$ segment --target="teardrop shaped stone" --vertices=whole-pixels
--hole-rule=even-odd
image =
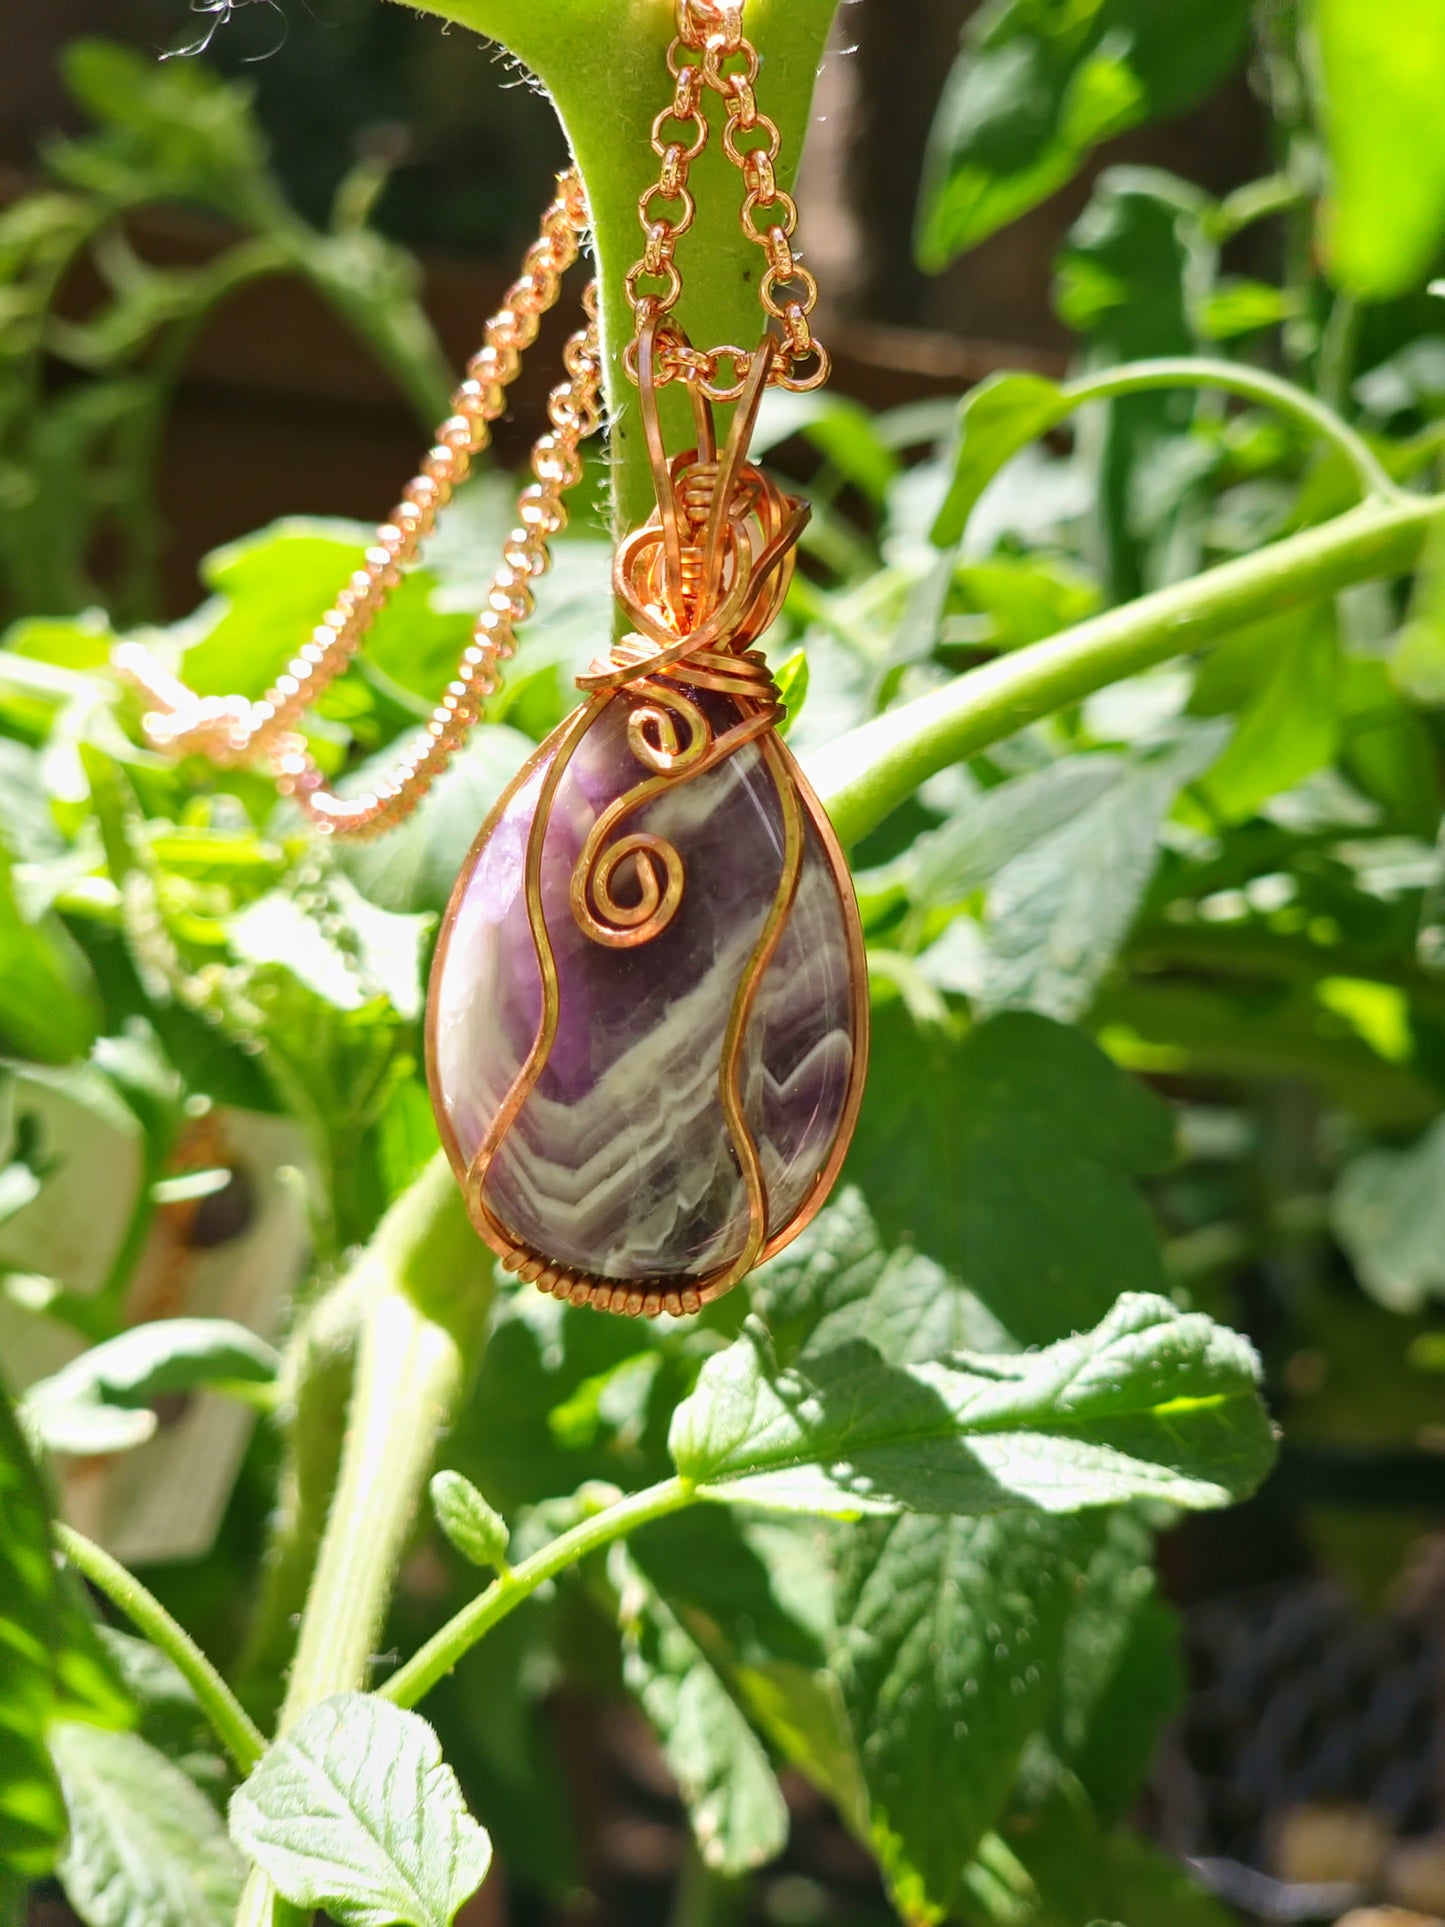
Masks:
[[[724,1037],[736,989],[772,904],[782,869],[782,816],[772,776],[756,743],[747,743],[715,768],[672,786],[630,816],[622,828],[664,837],[684,864],[683,898],[670,923],[646,943],[614,949],[585,934],[572,913],[568,886],[587,835],[601,811],[647,776],[627,744],[628,698],[617,695],[597,715],[562,773],[543,838],[542,902],[559,980],[559,1026],[544,1069],[498,1148],[483,1185],[487,1204],[510,1233],[552,1263],[599,1278],[633,1283],[702,1276],[733,1261],[747,1244],[747,1196],[717,1092]],[[808,814],[798,890],[777,948],[761,979],[744,1038],[740,1090],[767,1184],[769,1235],[787,1226],[810,1198],[844,1125],[858,1044],[850,963],[851,890],[845,898],[816,827]],[[459,880],[432,974],[432,1089],[444,1133],[464,1167],[471,1161],[534,1042],[543,1000],[523,889],[528,837],[559,731],[476,843]],[[731,698],[693,693],[719,734],[739,719]],[[614,887],[620,901],[637,886],[624,861]]]

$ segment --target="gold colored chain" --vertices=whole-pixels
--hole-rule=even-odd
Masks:
[[[566,526],[565,492],[581,478],[580,442],[600,424],[601,376],[595,282],[584,293],[588,324],[570,338],[563,356],[569,379],[551,392],[550,427],[533,446],[533,480],[519,494],[519,518],[456,672],[425,727],[425,739],[367,793],[344,798],[331,789],[297,728],[302,715],[343,671],[490,436],[490,425],[505,411],[505,394],[578,252],[589,217],[581,178],[568,169],[502,308],[491,318],[429,453],[332,607],[263,698],[199,696],[141,644],[121,643],[112,664],[148,698],[143,727],[152,746],[177,755],[199,753],[223,767],[269,758],[277,785],[324,834],[357,838],[381,834],[407,817],[463,745],[515,650],[515,630],[533,611],[532,583],[550,566],[549,541]],[[680,379],[714,402],[732,402],[743,394],[758,351],[731,345],[695,350],[668,319],[683,290],[675,249],[696,215],[687,173],[709,138],[702,100],[709,88],[725,103],[723,149],[745,184],[739,224],[767,257],[758,292],[764,316],[779,323],[782,337],[770,348],[766,380],[795,391],[817,388],[829,375],[829,355],[810,330],[818,286],[793,253],[797,204],[775,181],[780,129],[755,103],[759,53],[743,33],[739,0],[676,0],[676,32],[667,56],[675,94],[651,128],[660,176],[638,201],[645,250],[625,282],[637,330],[623,357],[628,374],[636,381],[638,337],[652,323],[658,386]]]
[[[280,792],[293,798],[321,832],[354,838],[379,834],[407,817],[461,747],[515,650],[514,631],[533,610],[532,582],[549,567],[549,540],[567,523],[563,495],[582,475],[579,443],[599,425],[601,372],[594,283],[586,291],[587,326],[570,337],[563,357],[570,379],[553,390],[548,406],[552,427],[536,441],[532,458],[533,481],[520,492],[519,517],[457,670],[427,724],[425,740],[368,793],[343,798],[331,790],[295,727],[302,714],[344,669],[490,436],[490,426],[506,409],[505,393],[578,251],[589,218],[580,176],[568,169],[502,308],[486,323],[484,344],[470,362],[427,456],[329,612],[263,698],[197,696],[139,644],[121,644],[112,662],[152,702],[143,724],[151,744],[175,754],[199,753],[223,767],[269,756]]]
[[[777,184],[774,170],[782,139],[776,123],[758,108],[755,91],[760,55],[743,33],[741,0],[676,0],[676,33],[666,57],[674,82],[674,99],[654,119],[650,142],[661,163],[657,179],[638,200],[645,250],[625,279],[635,323],[634,339],[623,357],[628,374],[637,379],[637,338],[648,321],[668,317],[680,299],[684,281],[675,257],[678,242],[693,224],[696,206],[688,184],[691,165],[705,149],[710,131],[701,105],[707,88],[721,96],[727,114],[721,141],[728,160],[740,171],[745,189],[739,217],[742,232],[763,251],[767,264],[758,287],[763,315],[781,324],[782,338],[768,373],[768,382],[796,392],[818,388],[828,377],[831,360],[810,327],[819,292],[814,277],[796,258],[792,244],[799,216],[794,198]],[[659,330],[658,385],[680,380],[696,385],[713,403],[735,402],[745,391],[754,351],[730,344],[696,350],[677,335]],[[724,364],[732,369],[730,382],[720,375]]]

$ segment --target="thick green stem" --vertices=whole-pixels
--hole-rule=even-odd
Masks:
[[[873,719],[810,759],[808,770],[845,844],[855,843],[936,772],[989,746],[1043,716],[1149,667],[1217,641],[1236,628],[1325,596],[1356,582],[1403,573],[1415,565],[1428,530],[1445,515],[1442,498],[1397,497],[1386,504],[1374,499],[1327,523],[1081,622],[1046,641],[1011,653]]]
[[[682,1478],[672,1478],[620,1501],[555,1538],[533,1556],[501,1576],[435,1633],[402,1668],[378,1689],[381,1695],[406,1708],[414,1705],[457,1665],[466,1652],[489,1630],[544,1583],[589,1554],[649,1522],[695,1503],[695,1489]]]
[[[139,1580],[100,1547],[60,1521],[53,1526],[57,1543],[69,1562],[107,1598],[150,1642],[166,1654],[186,1679],[217,1736],[243,1776],[250,1771],[265,1750],[265,1740],[230,1691],[222,1677],[196,1643]]]
[[[294,1655],[297,1629],[313,1576],[331,1500],[337,1484],[348,1408],[354,1388],[360,1335],[368,1306],[361,1294],[368,1281],[352,1273],[308,1308],[288,1346],[284,1376],[286,1460],[263,1568],[261,1590],[236,1672],[238,1693],[255,1715],[271,1725],[279,1714],[285,1680]]]
[[[485,1330],[494,1268],[471,1227],[446,1157],[439,1152],[412,1186],[392,1205],[358,1262],[351,1285],[368,1301],[340,1470],[303,1619],[280,1722],[281,1732],[330,1693],[363,1688],[382,1635],[399,1564],[414,1522],[440,1432],[450,1420]],[[265,1878],[253,1871],[242,1899],[236,1927],[272,1927],[299,1917],[275,1900]]]
[[[664,58],[675,28],[675,0],[422,0],[427,9],[499,41],[541,79],[551,96],[588,190],[601,291],[615,525],[619,534],[645,518],[655,504],[635,395],[620,362],[633,326],[624,286],[626,273],[643,251],[638,199],[657,179],[660,160],[651,143],[653,121],[672,99],[673,83]],[[711,129],[707,149],[693,164],[689,184],[696,203],[696,218],[677,249],[685,289],[676,312],[698,346],[754,346],[764,327],[756,291],[765,260],[739,226],[743,181],[721,151],[721,102],[710,93],[707,108]],[[813,89],[836,0],[747,0],[744,28],[762,56],[756,88],[759,108],[776,122],[782,138],[775,176],[784,189],[791,185],[806,130]],[[686,399],[672,391],[665,411],[677,426],[680,447],[691,444]]]

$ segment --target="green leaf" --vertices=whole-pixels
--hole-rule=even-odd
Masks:
[[[1016,555],[998,551],[985,560],[970,561],[953,570],[953,591],[983,622],[982,632],[977,634],[967,614],[968,641],[1006,652],[1045,639],[1095,613],[1101,603],[1097,585],[1072,561],[1043,554]],[[954,640],[952,619],[944,618],[940,639],[945,645]]]
[[[501,724],[484,724],[475,730],[466,748],[433,786],[414,813],[384,837],[346,844],[337,851],[338,864],[368,899],[387,910],[443,913],[470,847],[502,791],[536,745],[520,731]],[[374,775],[390,769],[406,747],[405,740],[391,744],[373,760],[357,766],[355,786],[365,788]]]
[[[231,1800],[231,1835],[293,1906],[324,1909],[342,1927],[447,1927],[485,1877],[492,1854],[486,1833],[468,1814],[454,1774],[444,1763],[435,1733],[422,1718],[369,1695],[343,1692],[308,1711],[274,1746]]]
[[[1164,1276],[1152,1221],[1129,1179],[1163,1170],[1173,1159],[1172,1123],[1166,1108],[1080,1033],[1029,1013],[1007,1013],[972,1028],[961,1041],[941,1030],[921,1031],[901,1007],[891,1004],[875,1010],[870,1081],[845,1173],[865,1196],[887,1246],[909,1245],[956,1277],[1019,1344],[1040,1343],[1098,1322],[1121,1290],[1163,1290]]]
[[[1250,627],[1227,639],[1201,671],[1190,706],[1195,714],[1210,715],[1233,709],[1239,718],[1233,738],[1199,786],[1210,813],[1228,823],[1244,822],[1265,800],[1292,787],[1333,759],[1338,739],[1338,641],[1332,605],[1316,605],[1310,609]]]
[[[863,1523],[848,1533],[840,1551],[837,1665],[870,1796],[870,1837],[899,1913],[909,1921],[935,1920],[956,1909],[964,1865],[1004,1807],[1024,1745],[1046,1715],[1081,1566],[1101,1535],[1098,1522],[1048,1520],[1029,1513],[1005,1512],[988,1519],[911,1517]]]
[[[1071,228],[1058,263],[1054,305],[1065,323],[1088,338],[1088,361],[1097,366],[1155,356],[1186,356],[1197,349],[1194,293],[1212,280],[1216,253],[1204,230],[1207,201],[1197,188],[1159,169],[1113,166],[1100,175],[1089,203]],[[1094,521],[1106,592],[1118,602],[1188,574],[1200,567],[1205,508],[1202,484],[1220,460],[1217,439],[1190,433],[1201,403],[1188,388],[1126,394],[1107,403],[1084,437],[1085,453],[1096,465]]]
[[[1435,1122],[1415,1143],[1403,1149],[1380,1148],[1361,1153],[1345,1166],[1331,1199],[1331,1225],[1363,1285],[1383,1304],[1401,1313],[1418,1312],[1432,1297],[1445,1296],[1445,1121]]]
[[[0,1868],[29,1878],[48,1873],[66,1829],[65,1809],[45,1741],[54,1723],[62,1719],[94,1719],[121,1725],[131,1715],[81,1606],[79,1591],[56,1564],[51,1544],[46,1497],[5,1393],[0,1386],[0,1737]]]
[[[376,996],[348,1010],[319,994],[284,964],[250,966],[244,977],[244,993],[254,1036],[265,1046],[261,1064],[282,1102],[307,1130],[320,1175],[319,1202],[336,1213],[330,1235],[342,1245],[366,1239],[386,1201],[376,1181],[370,1127],[377,1122],[412,1063],[410,1031],[387,996]]]
[[[1161,752],[1118,759],[1116,780],[1052,834],[1015,856],[995,877],[988,891],[984,930],[986,952],[977,999],[980,1009],[1025,1008],[1065,1021],[1083,1016],[1126,939],[1158,864],[1160,832],[1181,790],[1217,761],[1228,734],[1227,725],[1189,728],[1182,741]],[[1061,767],[1085,768],[1098,758],[1074,758]]]
[[[162,64],[127,46],[96,39],[81,39],[65,48],[63,76],[72,95],[100,125],[100,131],[84,139],[52,146],[46,154],[51,169],[67,181],[108,198],[149,202],[162,198],[201,202],[245,218],[256,216],[257,177],[265,154],[261,135],[251,115],[249,90],[227,83],[195,61]]]
[[[1027,373],[1001,373],[992,375],[967,392],[960,403],[950,485],[929,534],[933,545],[946,549],[961,540],[968,520],[988,484],[1013,456],[1064,418],[1068,407],[1060,385],[1044,377]]]
[[[1148,1774],[1160,1728],[1182,1698],[1183,1682],[1176,1617],[1157,1597],[1151,1533],[1134,1511],[1122,1509],[1112,1516],[1085,1566],[1059,1658],[1056,1701],[1048,1727],[1053,1749],[1078,1777],[1101,1818],[1112,1823],[1126,1814]]]
[[[430,1481],[430,1495],[438,1524],[450,1544],[473,1565],[504,1572],[510,1535],[506,1522],[468,1479],[454,1470],[441,1470]]]
[[[280,1366],[277,1352],[245,1327],[225,1319],[181,1318],[148,1322],[88,1350],[61,1370],[31,1386],[21,1404],[22,1419],[50,1450],[76,1453],[117,1452],[145,1442],[155,1432],[156,1418],[148,1403],[165,1394],[211,1385],[272,1383]]]
[[[886,1249],[860,1191],[847,1185],[786,1250],[754,1276],[751,1286],[754,1306],[767,1326],[780,1364],[828,1352],[855,1339],[866,1338],[888,1364],[920,1362],[961,1350],[1009,1350],[1012,1342],[982,1305],[934,1262],[905,1246]]]
[[[213,1805],[181,1769],[137,1735],[65,1723],[55,1729],[51,1741],[69,1816],[70,1836],[57,1869],[68,1898],[87,1927],[230,1927],[240,1896],[244,1870]]]
[[[628,1539],[628,1555],[693,1635],[714,1651],[725,1648],[741,1666],[771,1658],[814,1667],[824,1662],[826,1633],[832,1622],[832,1574],[826,1551],[832,1528],[815,1519],[753,1518],[724,1507],[697,1505],[650,1524]]]
[[[1280,324],[1298,311],[1298,299],[1288,291],[1267,283],[1241,278],[1224,280],[1204,298],[1198,319],[1202,333],[1211,340],[1225,340]]]
[[[0,843],[0,1048],[44,1063],[65,1064],[85,1055],[99,1032],[102,1019],[100,1002],[87,959],[56,916],[47,914],[33,920],[26,917],[17,895],[10,853]]]
[[[920,208],[917,248],[921,265],[934,272],[1064,186],[1099,142],[1134,125],[1179,111],[1209,93],[1238,62],[1246,44],[1248,0],[1179,0],[1163,11],[1151,0],[994,0],[971,19],[930,136]]]
[[[1063,1513],[1147,1496],[1190,1507],[1220,1506],[1254,1488],[1273,1456],[1271,1428],[1257,1395],[1258,1364],[1247,1341],[1199,1314],[1180,1313],[1163,1298],[1127,1293],[1093,1331],[1026,1355],[957,1355],[947,1362],[892,1367],[860,1340],[790,1367],[779,1366],[764,1327],[751,1319],[738,1341],[706,1362],[694,1391],[675,1413],[669,1440],[678,1471],[712,1498],[847,1518],[907,1511],[984,1515],[1016,1507]]]
[[[168,1656],[143,1639],[103,1626],[98,1629],[102,1647],[130,1699],[138,1709],[137,1731],[141,1738],[183,1772],[219,1810],[229,1785],[229,1768],[192,1688]]]
[[[1337,284],[1357,298],[1380,301],[1424,284],[1445,238],[1445,152],[1438,137],[1439,102],[1445,92],[1445,41],[1436,0],[1400,0],[1385,13],[1365,0],[1313,0],[1308,12],[1319,59],[1312,66],[1332,176],[1331,191],[1321,212],[1326,267]]]
[[[309,636],[361,560],[371,532],[357,523],[290,517],[212,553],[202,564],[202,577],[218,598],[213,622],[185,652],[181,674],[198,693],[261,696]],[[405,574],[367,638],[367,658],[391,680],[425,699],[435,700],[466,643],[471,623],[464,613],[440,614],[430,606],[436,578],[428,569],[416,569]]]
[[[1119,782],[1124,766],[1118,757],[1102,754],[1071,756],[1003,782],[968,799],[936,829],[919,836],[904,860],[907,888],[914,903],[928,910],[960,904],[1023,852],[1060,831],[1093,806]]]
[[[805,702],[809,684],[809,665],[806,653],[801,648],[786,659],[773,674],[778,693],[778,698],[785,711],[784,719],[779,725],[779,733],[786,736]]]
[[[1127,1828],[1102,1829],[1080,1790],[1063,1776],[1060,1785],[1039,1807],[1021,1811],[1001,1828],[994,1855],[1011,1866],[1017,1892],[1026,1897],[1025,1908],[1017,1917],[1033,1927],[1072,1927],[1100,1916],[1144,1924],[1168,1922],[1169,1927],[1234,1927],[1234,1916],[1193,1884],[1184,1870]]]
[[[752,445],[755,456],[766,453],[796,433],[808,439],[845,481],[849,481],[875,504],[882,504],[901,467],[898,454],[880,432],[876,418],[854,400],[825,390],[793,395],[775,390],[765,400]]]
[[[686,1805],[698,1846],[706,1865],[725,1875],[739,1875],[776,1857],[788,1839],[788,1812],[767,1755],[720,1673],[681,1622],[629,1561],[618,1559],[625,1574],[621,1609],[625,1631],[624,1676],[656,1730]]]

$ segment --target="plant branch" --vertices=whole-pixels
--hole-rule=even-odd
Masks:
[[[1362,493],[1396,501],[1403,493],[1365,440],[1332,408],[1300,386],[1260,370],[1227,361],[1198,357],[1158,357],[1130,362],[1087,375],[1066,385],[1061,392],[1070,409],[1131,393],[1168,388],[1189,387],[1220,390],[1251,399],[1299,423],[1319,439],[1329,443],[1345,458],[1360,484]]]
[[[626,1498],[576,1525],[502,1576],[448,1621],[378,1690],[380,1695],[404,1707],[414,1706],[449,1672],[482,1636],[548,1580],[596,1550],[651,1521],[680,1510],[697,1501],[691,1483],[676,1476]]]
[[[1360,581],[1400,574],[1415,565],[1428,530],[1445,515],[1445,498],[1395,495],[1387,504],[1373,499],[1324,524],[1075,624],[1058,635],[994,660],[861,725],[809,760],[809,773],[845,845],[855,843],[937,771],[983,750],[1050,712],[1180,654],[1209,645],[1240,626],[1301,605]]]
[[[103,1594],[152,1644],[164,1653],[187,1680],[216,1735],[243,1776],[248,1773],[264,1753],[266,1742],[204,1652],[139,1580],[98,1545],[60,1521],[53,1528],[57,1543],[69,1563]]]
[[[484,1336],[491,1301],[493,1264],[474,1234],[445,1154],[438,1152],[414,1183],[391,1205],[346,1283],[367,1301],[340,1469],[305,1608],[279,1729],[282,1733],[311,1707],[335,1692],[364,1688],[384,1627],[399,1566],[432,1464],[438,1434],[450,1420]],[[274,1898],[268,1881],[253,1868],[237,1916],[237,1927],[271,1927],[305,1918]]]
[[[468,1364],[476,1353],[490,1305],[492,1265],[469,1222],[447,1159],[440,1152],[385,1216],[358,1264],[374,1272],[376,1290],[363,1321],[355,1384],[340,1468],[303,1620],[280,1722],[282,1731],[318,1701],[334,1692],[362,1687],[382,1632],[396,1573],[432,1462],[437,1436],[455,1408]]]

